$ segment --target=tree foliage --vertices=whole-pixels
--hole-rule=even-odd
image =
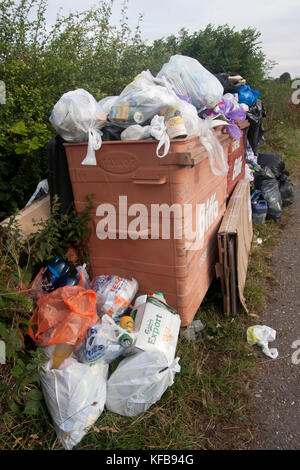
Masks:
[[[40,180],[47,177],[48,165],[46,146],[54,132],[49,123],[49,116],[54,105],[63,93],[78,88],[85,88],[98,100],[107,95],[117,95],[141,70],[149,69],[155,75],[171,55],[178,53],[194,57],[213,73],[224,72],[243,75],[249,83],[254,85],[263,77],[268,65],[259,42],[260,33],[251,27],[238,32],[226,25],[216,27],[209,25],[203,30],[191,34],[184,28],[178,34],[159,39],[150,44],[141,39],[141,17],[133,31],[129,28],[127,13],[128,0],[123,1],[121,8],[121,18],[118,27],[112,24],[112,0],[100,0],[97,6],[80,13],[71,13],[66,16],[58,14],[55,23],[49,27],[46,21],[48,0],[0,0],[0,79],[6,84],[6,105],[0,104],[0,219],[25,205]]]

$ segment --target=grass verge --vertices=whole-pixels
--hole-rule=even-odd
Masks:
[[[282,229],[288,222],[289,208],[284,208],[282,220],[279,224],[269,221],[264,225],[255,225],[245,293],[250,315],[240,315],[234,318],[225,318],[222,314],[222,301],[219,289],[211,287],[197,315],[206,325],[202,339],[192,343],[180,338],[176,355],[180,357],[181,372],[175,376],[175,384],[169,388],[160,401],[147,412],[135,418],[125,418],[106,411],[100,417],[81,442],[75,449],[89,450],[134,450],[138,449],[149,450],[161,449],[168,450],[201,450],[246,449],[253,438],[255,428],[251,418],[253,410],[251,398],[251,376],[255,371],[258,354],[256,349],[246,344],[246,329],[250,324],[259,323],[259,313],[263,311],[268,293],[269,283],[273,276],[271,263],[272,253]],[[6,395],[0,390],[1,421],[0,426],[0,449],[57,450],[62,448],[56,437],[52,421],[42,399],[38,415],[26,416],[17,403],[10,403]],[[267,149],[275,151],[283,155],[292,180],[295,184],[300,175],[300,131],[279,124],[270,137]],[[13,391],[14,381],[10,374],[9,366],[2,366],[0,370],[0,384],[8,383]],[[38,390],[38,386],[28,386],[33,390]],[[259,238],[263,240],[262,244],[257,243]]]

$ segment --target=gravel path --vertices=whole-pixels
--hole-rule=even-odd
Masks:
[[[257,414],[253,417],[257,427],[257,432],[251,444],[251,450],[257,449],[274,450],[300,450],[300,444],[300,181],[295,189],[295,201],[288,209],[290,213],[288,224],[283,230],[280,239],[279,244],[273,254],[274,274],[275,278],[272,294],[267,309],[260,318],[259,324],[264,324],[275,329],[277,333],[275,342],[269,343],[270,348],[276,347],[279,352],[278,358],[273,360],[261,353],[261,362],[258,367],[253,393]],[[297,339],[298,345],[292,346]]]

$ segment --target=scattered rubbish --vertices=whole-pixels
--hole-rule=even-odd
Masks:
[[[274,359],[278,357],[278,349],[274,348],[269,349],[268,342],[273,342],[276,338],[276,330],[264,325],[255,325],[247,329],[247,340],[248,344],[253,345],[257,344],[262,347],[262,352],[270,358]]]
[[[111,363],[113,361],[123,353],[125,348],[123,344],[124,336],[129,340],[130,345],[134,342],[133,335],[129,335],[127,330],[117,325],[113,319],[109,315],[105,314],[100,321],[88,329],[85,337],[81,344],[75,349],[75,355],[80,362],[91,364],[95,363],[101,360],[107,363]]]
[[[199,340],[202,336],[202,332],[205,328],[205,324],[200,321],[202,320],[195,320],[186,328],[182,328],[180,332],[180,336],[184,338],[188,341],[194,341],[192,342]]]
[[[168,387],[172,386],[174,382],[174,377],[176,373],[180,372],[179,358],[169,361],[162,350],[153,349],[153,350],[142,351],[130,357],[124,358],[110,377],[107,383],[107,391],[106,408],[110,411],[124,416],[133,417],[141,413],[146,411],[162,397]]]
[[[257,238],[257,242],[260,246],[261,245],[263,241],[262,238]]]
[[[44,179],[38,184],[36,189],[34,193],[25,206],[26,207],[27,207],[35,201],[39,200],[42,197],[48,194],[49,190],[48,182],[47,179]]]
[[[138,305],[135,317],[135,330],[138,332],[135,344],[136,347],[145,351],[159,350],[164,352],[168,361],[172,361],[175,356],[176,347],[178,339],[181,320],[177,312],[163,301],[159,300],[157,297],[149,296],[145,302]]]
[[[57,256],[58,257],[53,258],[50,263],[46,266],[42,272],[42,287],[46,292],[50,292],[60,287],[67,286],[74,286],[78,284],[77,272],[74,268],[73,275],[72,274],[72,269],[70,264],[61,257]]]
[[[57,370],[50,367],[52,361],[48,361],[46,365],[42,368],[39,375],[42,389],[45,401],[54,423],[57,436],[60,440],[62,445],[66,450],[70,450],[80,441],[103,412],[105,404],[108,372],[108,364],[101,362],[90,365],[80,363],[74,357],[68,357]]]
[[[84,337],[88,328],[96,323],[98,317],[96,309],[97,295],[93,290],[87,290],[79,286],[65,286],[57,289],[50,293],[40,297],[37,301],[38,312],[32,315],[30,320],[29,333],[32,339],[46,345],[64,343],[79,344]],[[34,326],[37,332],[32,331]]]
[[[97,294],[97,311],[100,316],[106,313],[111,316],[114,320],[119,319],[126,310],[135,296],[138,290],[138,284],[135,279],[129,280],[113,275],[103,275],[97,277],[92,280],[91,287]]]
[[[265,222],[268,208],[267,202],[264,200],[259,200],[252,202],[251,207],[252,205],[252,217],[253,223],[262,224],[266,223]]]

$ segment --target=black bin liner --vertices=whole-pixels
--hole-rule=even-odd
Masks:
[[[280,155],[275,153],[265,152],[261,152],[258,154],[258,158],[257,163],[262,167],[266,167],[266,166],[270,168],[274,174],[276,178],[279,178],[284,170],[285,170],[285,165],[283,157]]]
[[[262,198],[267,202],[268,206],[267,215],[267,219],[272,219],[276,222],[280,222],[282,211],[282,200],[280,191],[279,186],[279,182],[272,171],[269,167],[265,167],[260,171],[255,174],[255,179],[254,181],[256,189],[261,190],[262,194]]]

